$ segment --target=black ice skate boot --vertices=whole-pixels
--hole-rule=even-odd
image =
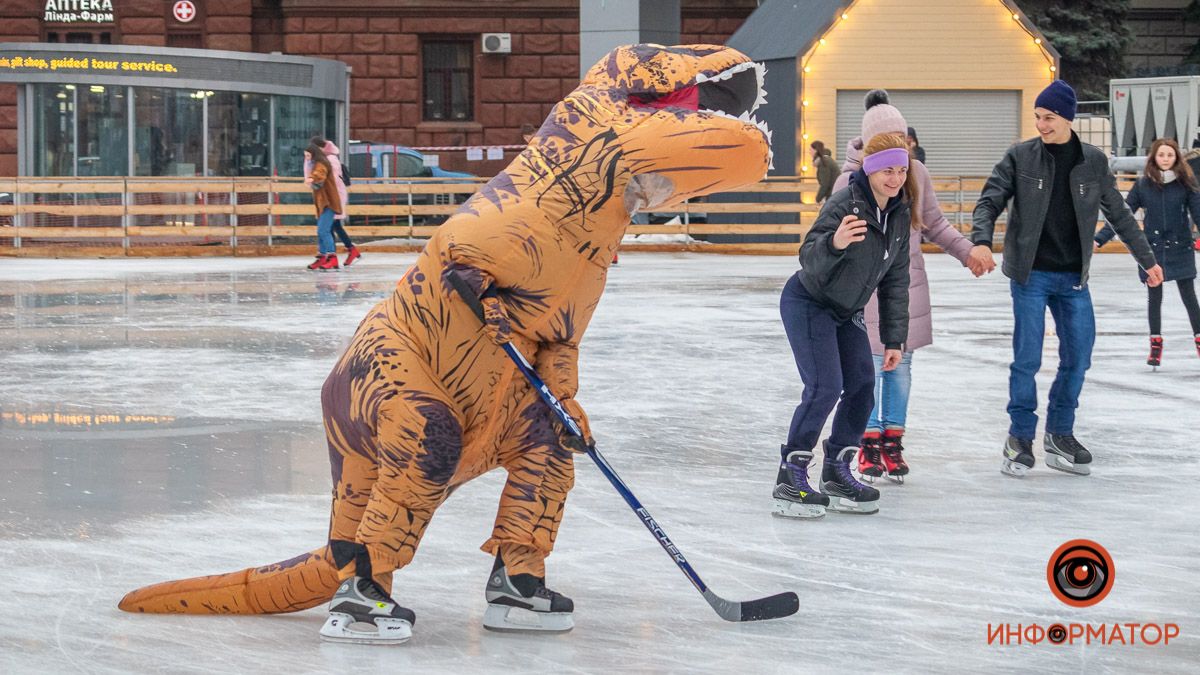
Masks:
[[[1073,435],[1067,434],[1063,435],[1046,433],[1044,439],[1045,459],[1048,467],[1076,475],[1089,475],[1092,458],[1089,451],[1077,441]]]
[[[567,632],[573,628],[573,603],[571,599],[546,587],[542,578],[528,574],[508,575],[501,556],[497,555],[485,591],[485,595],[488,605],[483,621],[484,627],[490,630],[504,632]]]
[[[1022,478],[1034,467],[1035,461],[1032,449],[1032,441],[1018,438],[1009,435],[1003,447],[1003,461],[1001,469],[1002,473],[1017,478]]]
[[[856,480],[851,472],[850,465],[860,448],[851,446],[838,449],[825,440],[824,444],[825,454],[821,478],[821,490],[829,499],[829,510],[836,512],[870,514],[878,511],[879,492],[874,488],[863,484]]]
[[[774,505],[773,515],[792,518],[819,518],[824,516],[830,500],[811,486],[808,479],[808,468],[813,456],[812,451],[797,450],[788,451],[787,461],[781,462],[775,487],[773,491]],[[780,448],[786,451],[791,447],[785,445]]]
[[[415,623],[415,612],[400,606],[372,578],[356,576],[342,581],[329,605],[329,617],[320,631],[321,638],[326,641],[371,644],[399,644],[410,640],[412,627]]]
[[[411,630],[415,622],[415,613],[409,609],[399,606],[373,578],[372,567],[367,547],[356,542],[332,540],[329,545],[338,570],[347,571],[353,569],[354,576],[342,580],[329,605],[329,616],[320,631],[321,639],[326,641],[389,645],[402,643],[411,638]]]

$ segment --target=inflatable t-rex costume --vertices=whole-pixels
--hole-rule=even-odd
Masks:
[[[532,361],[552,391],[587,431],[586,418],[576,402],[578,345],[603,292],[608,266],[636,209],[671,205],[689,198],[745,186],[764,177],[770,161],[769,132],[749,115],[763,101],[762,68],[727,47],[635,45],[617,48],[590,69],[577,89],[556,105],[528,148],[470,199],[433,236],[392,295],[372,308],[323,386],[322,400],[334,485],[329,544],[290,560],[232,573],[157,584],[128,593],[119,607],[134,613],[255,614],[300,611],[331,599],[342,580],[362,577],[390,590],[392,571],[409,563],[435,510],[457,486],[501,465],[509,473],[491,537],[482,546],[511,577],[544,577],[544,559],[551,552],[573,477],[572,452],[556,420],[496,343],[509,340]],[[457,273],[480,297],[487,311],[486,329],[445,279]],[[569,599],[554,608],[570,613]]]

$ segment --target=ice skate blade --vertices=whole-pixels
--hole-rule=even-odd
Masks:
[[[818,504],[805,504],[779,499],[775,499],[772,515],[778,517],[798,519],[812,519],[824,517],[826,510],[825,506]]]
[[[1030,467],[1028,467],[1023,464],[1006,459],[1004,459],[1001,468],[1001,472],[1006,475],[1017,478],[1023,478],[1030,471]]]
[[[904,478],[906,474],[897,474],[895,475],[891,474],[887,474],[887,478],[891,481],[897,484],[902,485],[905,483]]]
[[[331,613],[320,631],[321,640],[329,642],[380,645],[397,645],[408,641],[411,637],[411,625],[407,620],[391,618],[376,618],[374,624],[354,622],[353,617],[344,613]]]
[[[829,495],[830,501],[827,511],[838,513],[868,515],[878,512],[878,500],[867,502],[856,502],[850,499]]]
[[[1090,475],[1090,464],[1074,464],[1059,456],[1053,453],[1046,453],[1045,462],[1048,467],[1062,472],[1074,475]]]
[[[483,626],[488,630],[500,632],[533,632],[564,633],[574,629],[572,613],[536,612],[522,608],[503,605],[489,604],[483,619]]]

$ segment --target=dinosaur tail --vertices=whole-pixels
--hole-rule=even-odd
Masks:
[[[130,592],[119,602],[119,608],[127,612],[201,614],[268,614],[294,612],[307,609],[327,601],[333,596],[339,582],[339,575],[329,548],[326,546],[285,561],[229,573],[153,584]]]

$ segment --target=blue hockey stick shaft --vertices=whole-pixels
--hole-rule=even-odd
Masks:
[[[653,536],[719,616],[729,621],[752,621],[779,618],[794,614],[799,608],[798,595],[790,592],[744,602],[736,602],[723,599],[708,588],[693,569],[688,561],[595,446],[588,444],[581,428],[550,390],[525,357],[510,341],[501,346],[521,373],[555,414],[568,432],[579,439],[587,448],[587,453]],[[462,278],[451,272],[446,278],[482,323],[485,319],[482,304]]]

